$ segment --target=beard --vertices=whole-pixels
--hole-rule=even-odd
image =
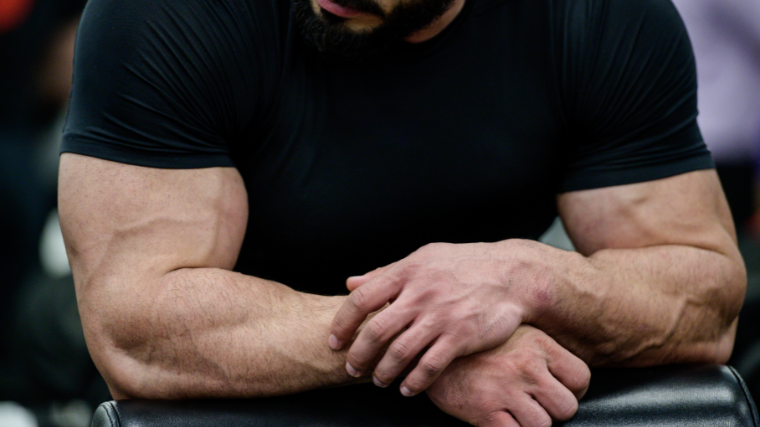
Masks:
[[[381,24],[367,31],[353,31],[344,24],[345,19],[332,14],[323,9],[320,16],[315,13],[311,5],[311,0],[293,0],[293,9],[294,18],[306,43],[325,56],[349,59],[356,59],[376,57],[385,52],[393,45],[402,41],[414,33],[427,27],[444,14],[452,5],[455,0],[415,0],[399,3],[387,14],[372,0],[331,0],[341,6],[373,14],[382,19]]]

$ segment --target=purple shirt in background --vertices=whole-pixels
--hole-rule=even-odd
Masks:
[[[753,160],[757,165],[760,160],[760,0],[673,0],[684,20],[691,38],[696,57],[698,77],[698,104],[700,112],[698,121],[706,143],[718,163],[743,163]]]

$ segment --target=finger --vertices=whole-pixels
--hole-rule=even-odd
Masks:
[[[476,423],[480,427],[521,427],[510,413],[501,410],[499,411],[495,411],[485,416],[482,422]]]
[[[508,409],[521,427],[550,427],[552,424],[552,419],[543,407],[535,400],[529,396],[522,394],[523,397],[510,400]]]
[[[341,349],[353,336],[357,329],[370,313],[381,308],[391,299],[396,297],[400,289],[400,285],[394,280],[386,276],[380,276],[371,282],[353,291],[346,299],[333,320],[330,331],[329,346],[335,350]]]
[[[431,348],[427,350],[410,374],[406,377],[401,386],[401,393],[405,396],[413,396],[427,389],[451,362],[462,353],[459,342],[450,335],[442,335]]]
[[[533,396],[552,418],[556,420],[563,421],[570,419],[577,412],[578,406],[578,400],[572,392],[555,378],[547,375],[537,389],[533,392]]]
[[[348,278],[346,284],[349,291],[352,292],[357,288],[372,280],[380,275],[392,267],[396,265],[396,263],[391,263],[391,264],[378,268],[372,271],[360,276],[353,276]]]
[[[393,305],[381,312],[368,321],[362,329],[349,349],[347,356],[347,371],[354,376],[361,376],[370,366],[378,357],[383,348],[408,325],[413,321],[416,312],[396,309]]]
[[[377,385],[383,387],[388,385],[394,381],[397,376],[401,374],[406,367],[416,358],[423,349],[439,336],[440,331],[424,327],[420,324],[415,324],[406,331],[399,335],[390,345],[375,369],[373,379]]]
[[[552,375],[556,378],[580,400],[587,391],[591,377],[591,373],[586,363],[563,347],[558,344],[548,351],[547,365]]]

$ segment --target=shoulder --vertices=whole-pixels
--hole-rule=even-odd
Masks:
[[[690,41],[681,17],[670,0],[553,0],[558,8],[558,42],[555,52],[559,66],[563,100],[570,125],[571,155],[564,189],[568,191],[631,183],[662,178],[693,170],[711,168],[712,163],[696,123],[696,67]]]
[[[666,16],[679,15],[672,0],[548,0],[555,12],[569,14],[570,18],[588,23],[597,23],[601,20],[612,19],[619,19],[623,21],[634,20],[642,16],[652,14]]]
[[[280,23],[276,0],[90,0],[84,12],[77,39],[72,94],[62,150],[91,154],[96,151],[103,158],[153,166],[167,164],[166,159],[206,158],[210,155],[223,156],[228,150],[228,141],[249,123],[263,101],[271,82],[276,78],[280,57],[278,48],[281,38],[277,28]],[[229,161],[171,161],[171,164],[198,166],[228,165]],[[146,158],[162,159],[149,164]]]
[[[640,34],[643,29],[661,36],[668,34],[682,36],[686,34],[683,24],[677,10],[671,0],[550,0],[552,11],[557,28],[563,31],[565,38],[588,41],[604,37],[628,37],[633,39]]]
[[[179,89],[190,89],[176,87],[175,82],[189,82],[195,88],[228,93],[233,86],[232,95],[259,96],[259,86],[273,77],[276,72],[284,37],[280,0],[90,0],[83,15],[78,36],[77,59],[99,67],[100,74],[107,70],[117,73],[133,75],[142,81],[164,84]],[[230,82],[223,87],[216,84],[209,86],[209,82]]]
[[[277,2],[272,0],[131,0],[127,2],[116,0],[89,0],[82,17],[81,26],[86,29],[91,28],[97,29],[100,36],[118,35],[121,47],[128,47],[130,43],[140,42],[154,44],[168,43],[182,39],[198,43],[202,37],[231,38],[242,38],[254,36],[256,32],[268,29],[277,23]]]

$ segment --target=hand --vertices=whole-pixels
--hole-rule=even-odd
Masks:
[[[429,397],[443,411],[473,425],[483,427],[549,427],[552,423],[552,419],[562,421],[569,419],[576,413],[579,399],[585,394],[589,384],[590,372],[586,364],[541,331],[523,324],[506,343],[494,349],[455,360],[427,390]]]
[[[448,364],[457,357],[491,349],[505,342],[520,324],[527,320],[526,312],[531,311],[536,295],[547,295],[548,276],[538,269],[541,245],[535,242],[513,240],[494,244],[430,244],[398,262],[359,277],[349,279],[347,283],[351,293],[335,317],[331,329],[330,346],[337,350],[352,338],[357,328],[369,313],[390,302],[387,308],[368,322],[350,347],[347,357],[347,371],[354,376],[362,376],[371,366],[371,362],[382,356],[374,371],[374,383],[382,387],[389,384],[423,351],[420,360],[401,385],[402,394],[409,396],[421,392],[432,383]]]

